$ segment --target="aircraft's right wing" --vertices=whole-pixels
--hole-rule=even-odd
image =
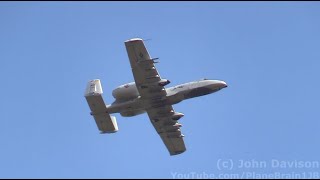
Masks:
[[[151,58],[146,48],[142,39],[136,38],[125,41],[125,44],[133,74],[137,88],[141,97],[141,98],[145,99],[158,97],[162,97],[166,96],[166,92],[163,86],[157,85],[161,82],[161,78],[154,64],[157,58]]]
[[[150,119],[150,120],[166,146],[170,154],[171,155],[175,155],[183,153],[186,149],[183,138],[183,134],[181,134],[181,129],[180,131],[181,124],[178,123],[178,121],[172,120],[172,115],[174,112],[173,108],[170,104],[166,106],[158,107],[156,108],[146,110]]]

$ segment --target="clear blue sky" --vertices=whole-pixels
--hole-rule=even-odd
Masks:
[[[230,170],[218,170],[217,160],[231,159],[235,163],[241,160],[269,161],[273,159],[287,161],[320,161],[320,130],[319,102],[320,83],[320,2],[314,2],[0,2],[0,78],[1,82],[0,169],[0,178],[174,178],[173,173],[188,174],[193,172],[210,174],[227,173],[237,173],[246,170],[260,172],[319,172],[320,168],[234,168]],[[186,115],[181,120],[187,151],[179,156],[170,156],[167,150],[145,114],[130,118],[125,118],[116,113],[119,127],[119,133],[100,135],[84,97],[85,88],[87,81],[97,78],[101,79],[105,102],[113,103],[112,90],[119,85],[134,81],[123,41],[134,37],[153,40],[145,42],[151,56],[160,58],[160,64],[155,64],[162,77],[172,80],[170,86],[204,78],[225,80],[230,87],[210,95],[185,101],[174,106],[175,110]]]

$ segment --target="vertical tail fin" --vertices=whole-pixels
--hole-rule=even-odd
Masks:
[[[90,113],[94,118],[98,128],[101,132],[102,133],[114,133],[118,131],[118,127],[117,122],[115,117],[110,115],[107,110],[106,105],[102,97],[102,93],[103,93],[101,84],[99,79],[95,79],[88,82],[87,87],[85,93],[85,97],[92,113]]]

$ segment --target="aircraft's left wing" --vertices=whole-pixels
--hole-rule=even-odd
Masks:
[[[185,144],[183,138],[184,135],[182,134],[180,129],[181,125],[178,121],[172,119],[172,116],[174,113],[173,107],[170,105],[166,105],[168,106],[165,106],[149,109],[147,111],[149,118],[157,132],[160,136],[163,142],[166,146],[170,154],[171,155],[175,155],[183,153],[186,149]]]
[[[156,58],[151,58],[146,48],[142,39],[136,38],[125,41],[125,44],[133,74],[136,85],[140,95],[143,99],[166,96],[166,92],[163,86],[157,85],[161,82],[161,78],[157,70],[154,65],[154,63],[157,63]]]

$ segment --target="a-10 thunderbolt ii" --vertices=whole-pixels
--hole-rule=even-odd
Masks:
[[[151,58],[146,48],[142,39],[138,38],[135,38],[125,41],[125,45],[130,62],[135,82],[128,83],[120,86],[113,90],[112,94],[115,100],[111,105],[106,105],[102,97],[102,87],[99,79],[89,81],[85,93],[85,97],[91,110],[91,114],[94,118],[98,128],[103,133],[114,133],[118,131],[118,126],[115,117],[109,114],[118,113],[125,117],[129,117],[141,114],[147,112],[150,120],[157,132],[160,136],[169,151],[170,155],[176,155],[185,152],[186,148],[180,128],[182,126],[178,121],[184,114],[174,111],[172,105],[176,104],[184,100],[205,95],[216,92],[228,86],[225,82],[220,80],[212,80],[204,79],[175,86],[169,88],[165,88],[171,81],[161,78],[154,64],[158,58]]]

